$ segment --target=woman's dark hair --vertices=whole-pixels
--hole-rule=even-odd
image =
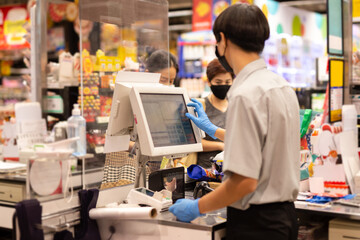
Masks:
[[[213,60],[208,64],[206,72],[207,78],[209,82],[213,79],[214,79],[215,76],[219,74],[229,73],[225,69],[220,63],[218,59],[217,58]],[[232,78],[234,78],[234,76],[230,73],[232,75]]]
[[[177,73],[179,69],[176,57],[172,54],[164,50],[156,50],[150,55],[146,61],[146,69],[150,72],[158,72],[162,70],[170,67],[174,67]]]
[[[219,15],[215,21],[213,28],[213,32],[218,43],[221,39],[220,34],[222,31],[226,38],[238,46],[243,50],[247,52],[252,52],[261,53],[264,47],[264,43],[269,37],[270,32],[268,22],[264,14],[257,6],[244,3],[234,4],[226,9]]]

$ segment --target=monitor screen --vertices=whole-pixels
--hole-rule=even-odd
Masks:
[[[144,107],[145,114],[150,131],[154,146],[155,147],[171,146],[197,143],[196,139],[190,120],[184,115],[187,111],[185,100],[182,94],[171,94],[149,93],[140,93],[141,100]]]
[[[189,120],[185,115],[186,113],[195,114],[193,108],[188,108],[187,104],[190,100],[185,89],[180,88],[145,86],[134,86],[130,93],[130,100],[133,113],[135,126],[142,155],[154,157],[166,156],[172,158],[182,157],[186,153],[197,152],[202,151],[201,137],[201,133],[194,123]],[[154,161],[162,161],[160,159]]]

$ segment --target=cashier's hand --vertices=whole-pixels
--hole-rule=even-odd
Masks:
[[[192,102],[187,104],[187,106],[196,108],[193,110],[197,113],[197,117],[189,113],[184,114],[195,123],[195,125],[205,132],[214,139],[218,139],[215,137],[215,133],[218,128],[218,127],[213,124],[209,119],[207,115],[204,110],[202,103],[197,100],[193,98],[191,100]]]
[[[186,199],[180,199],[176,201],[176,203],[169,208],[169,211],[173,213],[177,218],[179,220],[183,222],[189,222],[200,216],[204,214],[200,214],[198,204],[199,199],[194,200]]]

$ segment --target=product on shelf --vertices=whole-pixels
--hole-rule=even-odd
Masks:
[[[110,96],[100,96],[100,107],[101,105],[100,111],[100,115],[103,116],[110,116],[112,100],[112,97]]]
[[[91,73],[93,74],[83,76],[83,89],[79,86],[79,92],[78,103],[81,104],[81,94],[83,94],[83,104],[84,102],[83,111],[83,116],[86,120],[88,122],[94,122],[96,118],[96,117],[100,115],[100,107],[99,86],[99,74],[97,73]]]
[[[103,153],[104,148],[103,147],[105,143],[105,130],[97,129],[90,129],[92,130],[88,131],[86,138],[90,148],[91,149],[96,153],[99,154],[99,153]]]
[[[3,130],[3,126],[6,118],[11,118],[15,116],[14,108],[13,105],[8,105],[10,106],[0,106],[0,145],[3,144],[4,144],[4,137],[2,136]]]
[[[110,88],[110,85],[114,83],[115,80],[113,75],[102,75],[101,78],[101,86],[99,87],[104,88]]]
[[[28,90],[22,83],[22,78],[18,77],[3,77],[2,81],[4,85],[0,86],[0,106],[12,105],[13,104],[26,100],[28,97]]]
[[[188,94],[190,98],[195,97],[201,97],[205,89],[205,83],[203,79],[199,78],[183,78],[180,83],[180,87],[187,89]]]

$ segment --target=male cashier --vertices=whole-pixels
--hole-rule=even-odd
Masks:
[[[227,220],[226,231],[227,239],[243,239],[247,240],[260,239],[273,239],[280,240],[297,239],[297,226],[295,209],[293,201],[297,198],[299,179],[299,110],[298,101],[294,91],[283,78],[268,70],[264,61],[259,55],[263,49],[265,40],[269,38],[269,26],[266,18],[262,12],[257,6],[245,4],[236,4],[229,7],[221,13],[214,23],[213,31],[217,41],[216,54],[222,65],[230,72],[234,72],[236,77],[227,95],[229,103],[226,121],[226,130],[217,127],[210,122],[203,110],[201,104],[195,100],[188,105],[195,108],[198,117],[186,114],[197,126],[214,138],[225,139],[224,172],[227,179],[214,191],[197,200],[183,199],[177,201],[169,210],[180,220],[188,222],[203,214],[220,208],[227,207]]]

